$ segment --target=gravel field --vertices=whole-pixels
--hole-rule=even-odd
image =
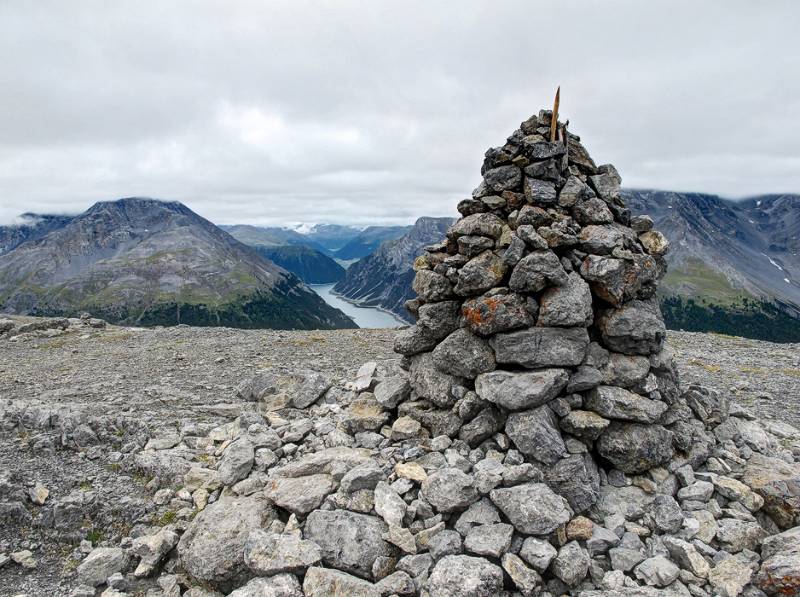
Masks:
[[[298,332],[179,327],[156,329],[110,327],[95,329],[71,326],[68,331],[27,334],[16,339],[0,338],[0,424],[4,413],[21,405],[36,405],[65,413],[84,413],[91,417],[131,421],[146,427],[151,438],[198,424],[209,428],[236,418],[243,404],[235,388],[258,371],[318,370],[336,385],[352,378],[361,363],[396,358],[392,350],[394,330],[361,330]],[[33,526],[20,537],[14,526],[0,527],[0,554],[27,549],[34,553],[38,567],[30,572],[17,565],[0,565],[0,595],[70,595],[72,571],[90,546],[84,540],[118,542],[150,509],[152,493],[145,480],[114,466],[100,452],[41,449],[30,436],[15,433],[0,443],[0,495],[27,492],[38,482],[50,490],[49,503],[58,504],[62,509],[78,500],[78,519],[59,528]],[[683,383],[701,383],[727,392],[761,418],[776,418],[800,427],[800,353],[798,345],[784,345],[712,334],[671,332],[669,339],[676,350]],[[146,594],[145,584],[139,591],[128,589],[131,594]],[[119,428],[122,443],[129,432]]]

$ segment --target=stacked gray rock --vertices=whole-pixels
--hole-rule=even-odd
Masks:
[[[679,399],[678,381],[670,348],[664,345],[665,327],[655,295],[658,282],[665,272],[668,243],[647,217],[631,217],[620,197],[620,176],[612,165],[596,166],[576,135],[567,134],[567,141],[548,142],[551,112],[543,111],[520,125],[503,146],[488,150],[482,167],[483,183],[458,208],[463,217],[451,227],[444,241],[428,248],[415,262],[417,299],[408,304],[418,323],[399,334],[394,349],[408,358],[411,398],[399,405],[398,414],[416,419],[433,434],[457,437],[475,448],[502,431],[529,463],[542,467],[546,482],[566,498],[577,513],[587,509],[597,500],[601,466],[638,474],[678,457],[690,461],[704,449],[692,440],[690,414]]]

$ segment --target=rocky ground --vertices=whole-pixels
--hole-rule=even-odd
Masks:
[[[324,594],[383,595],[415,593],[428,574],[422,557],[449,558],[454,575],[458,573],[463,550],[493,558],[493,545],[511,541],[511,526],[497,521],[481,526],[488,536],[469,535],[474,523],[464,520],[463,537],[449,529],[432,541],[449,507],[435,504],[440,513],[410,512],[432,506],[401,498],[438,467],[431,458],[415,467],[420,448],[405,448],[386,484],[368,456],[386,439],[378,434],[386,418],[356,397],[359,390],[372,389],[377,378],[389,379],[396,362],[392,349],[393,331],[284,332],[182,327],[158,329],[119,328],[88,320],[50,321],[14,317],[14,328],[0,338],[0,583],[0,595],[139,595],[196,597],[223,594],[199,589],[201,584],[228,591],[245,584],[249,576],[271,575],[270,586],[235,592],[235,596],[300,594],[294,573],[308,569],[303,586],[307,594]],[[784,421],[800,427],[800,352],[797,345],[782,345],[717,335],[674,332],[670,334],[683,382],[699,382],[717,389],[765,423],[765,450],[781,451],[797,440]],[[536,541],[515,545],[518,556],[503,558],[503,568],[521,588],[527,578],[532,584],[553,559],[568,580],[570,563],[585,558],[587,520],[568,530],[571,539],[560,551]],[[219,538],[237,528],[272,520],[246,550],[250,575],[239,577],[202,568],[203,557],[225,545],[191,530],[193,521],[204,516]],[[377,536],[378,550],[366,564],[361,553],[341,554],[341,579],[316,563],[329,563],[334,550],[325,537],[337,529],[360,523]],[[739,554],[728,575],[740,574],[755,546],[747,507],[726,508],[725,520],[741,519],[729,529],[729,550]],[[670,549],[673,560],[683,558],[681,580],[691,585],[683,573],[689,568],[702,577],[715,556],[676,542]],[[616,547],[616,560],[643,560],[645,534],[623,519],[625,543]],[[474,449],[455,453],[444,439],[429,454],[445,454],[449,465],[482,474]],[[660,580],[679,572],[663,555],[654,555],[635,577]],[[683,509],[709,498],[689,493],[715,491],[711,484],[685,479]],[[233,517],[220,521],[206,504],[228,500]],[[406,556],[390,575],[380,572],[395,556],[399,545]],[[393,441],[399,442],[420,430],[395,425]],[[369,360],[378,364],[359,381],[354,381],[358,367]],[[391,527],[397,535],[382,541],[382,519],[399,523]],[[266,486],[270,501],[253,506],[252,497]],[[450,581],[438,568],[427,590]],[[474,505],[488,503],[486,498],[469,506],[470,516],[492,518]],[[242,434],[249,435],[250,454],[236,452]],[[194,553],[194,560],[176,556],[179,536],[185,553]],[[282,563],[275,564],[275,541],[280,543]],[[491,577],[496,566],[488,563],[484,577]],[[384,579],[373,586],[360,578]],[[779,541],[767,548],[780,555]],[[270,474],[281,469],[279,482]],[[312,474],[315,487],[305,486]],[[346,474],[360,465],[360,474]]]

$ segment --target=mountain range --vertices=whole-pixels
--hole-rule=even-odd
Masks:
[[[68,219],[53,229],[36,228],[27,232],[27,239],[0,255],[0,311],[38,315],[76,316],[84,310],[113,322],[139,325],[178,324],[304,329],[357,327],[351,319],[327,304],[299,279],[180,203],[129,197],[118,201],[98,203],[82,214]],[[4,229],[2,238],[11,238],[14,233]]]
[[[334,283],[345,277],[345,269],[342,264],[347,265],[374,252],[383,242],[397,238],[409,231],[411,226],[371,226],[362,230],[355,227],[329,224],[318,224],[297,230],[275,227],[262,227],[250,225],[224,225],[220,227],[242,242],[253,247],[265,257],[298,276],[307,284],[325,284]]]
[[[669,268],[661,288],[662,309],[669,328],[697,331],[713,331],[777,341],[800,341],[800,202],[799,195],[767,195],[738,201],[726,200],[714,195],[646,190],[625,190],[622,195],[633,214],[648,214],[653,218],[656,228],[665,234],[672,245],[667,257]]]
[[[295,229],[241,225],[216,227],[181,204],[134,198],[97,204],[80,216],[24,214],[17,225],[0,227],[0,310],[45,314],[74,314],[84,309],[113,321],[147,324],[191,323],[251,327],[352,327],[352,321],[325,303],[304,284],[335,284],[335,292],[360,305],[383,308],[408,321],[412,320],[402,304],[411,297],[412,262],[425,246],[442,240],[452,219],[422,217],[412,226],[378,226],[366,228],[331,224],[304,225]],[[668,272],[660,291],[665,320],[672,329],[719,332],[780,341],[800,342],[800,195],[768,195],[734,201],[707,194],[627,189],[622,194],[633,214],[649,214],[671,243]]]

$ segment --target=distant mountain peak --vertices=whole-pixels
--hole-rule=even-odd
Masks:
[[[110,321],[143,325],[187,323],[241,327],[314,328],[353,327],[353,322],[338,310],[332,308],[295,276],[277,266],[179,202],[140,197],[130,197],[112,201],[98,202],[85,212],[37,237],[34,242],[21,242],[0,256],[0,310],[41,315],[76,315],[83,311],[89,311]]]

